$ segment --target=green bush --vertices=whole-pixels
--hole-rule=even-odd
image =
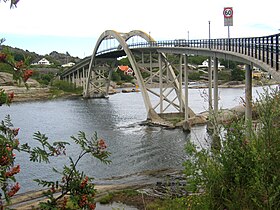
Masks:
[[[82,92],[82,87],[76,87],[75,84],[70,83],[66,81],[58,80],[57,80],[53,82],[52,86],[60,90],[62,90],[66,92],[69,92],[78,93]]]
[[[234,81],[243,81],[245,78],[245,71],[241,69],[235,68],[233,70],[232,68],[231,75],[231,80]]]
[[[112,74],[112,79],[111,77],[112,81],[116,82],[120,82],[121,81],[121,77],[117,71],[113,71]]]
[[[220,71],[218,73],[218,79],[223,81],[226,82],[231,80],[231,72],[224,70]]]
[[[189,73],[189,80],[194,81],[200,80],[201,78],[199,77],[203,74],[201,73],[197,71],[198,72],[193,72]]]
[[[9,65],[4,63],[0,63],[0,72],[13,73],[14,71],[13,67],[12,67]]]
[[[201,65],[203,61],[207,60],[209,58],[205,56],[189,56],[188,58],[188,62],[192,64],[199,65]]]
[[[51,72],[47,73],[41,73],[38,71],[34,70],[33,73],[32,78],[36,80],[41,84],[45,85],[49,85],[54,78],[55,77],[54,73]]]
[[[189,159],[184,163],[188,186],[188,190],[195,193],[191,203],[191,209],[280,209],[280,163],[280,92],[276,91],[272,91],[272,93],[265,92],[265,94],[260,95],[260,98],[256,105],[258,116],[258,121],[252,127],[252,122],[245,122],[244,119],[235,121],[228,125],[224,125],[225,131],[221,137],[221,149],[217,150],[206,148],[197,148],[193,142],[188,142],[186,149]],[[200,202],[193,202],[198,200]]]
[[[165,198],[167,199],[159,199],[151,203],[147,204],[146,209],[149,210],[179,210],[188,209],[185,202],[184,198],[173,198],[175,199],[169,198]]]

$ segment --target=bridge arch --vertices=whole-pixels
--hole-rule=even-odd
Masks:
[[[117,31],[111,30],[107,30],[102,33],[97,41],[96,45],[93,52],[89,66],[88,75],[86,83],[86,89],[85,87],[84,97],[89,97],[89,90],[90,76],[92,71],[94,67],[94,62],[99,48],[103,40],[104,40],[109,37],[113,37],[114,38],[118,41],[120,46],[122,47],[126,54],[132,67],[134,70],[136,78],[137,78],[138,84],[141,90],[145,106],[146,109],[148,113],[152,110],[152,105],[149,99],[147,91],[138,66],[133,55],[126,42],[129,39],[134,36],[139,36],[148,41],[151,40],[155,40],[148,35],[144,32],[138,30],[130,31],[129,33],[125,34],[118,33]]]
[[[160,67],[163,62],[165,66],[160,68],[162,69],[158,71],[164,72],[163,68],[168,69],[164,71],[168,74],[169,71],[169,78],[164,78],[168,82],[169,79],[169,87],[171,84],[171,92],[164,89],[162,85],[162,78],[160,88],[161,94],[158,94],[147,87],[141,73],[143,69],[137,62],[127,42],[131,37],[138,36],[146,40],[148,45],[156,41],[148,34],[142,31],[138,30],[134,30],[127,33],[120,33],[116,31],[112,30],[107,30],[102,33],[97,41],[96,45],[92,54],[87,75],[87,79],[84,93],[84,97],[86,98],[90,97],[89,89],[92,71],[93,73],[95,70],[95,62],[100,54],[101,56],[103,52],[99,53],[98,51],[102,42],[107,39],[116,39],[120,45],[114,50],[123,50],[127,57],[131,65],[138,83],[142,96],[147,113],[147,118],[151,120],[152,122],[170,126],[170,124],[161,117],[155,110],[159,108],[161,116],[171,106],[181,113],[183,109],[188,109],[189,116],[195,116],[194,112],[188,107],[184,106],[185,104],[181,89],[182,89],[178,82],[178,78],[175,74],[171,66],[168,62],[166,57],[164,53],[160,53],[156,52],[160,63]],[[160,102],[153,107],[148,91],[152,94],[159,99]],[[172,90],[175,91],[175,95],[172,99],[168,99]],[[150,73],[158,76],[159,78],[160,73],[153,73],[150,67]],[[164,109],[163,107],[164,102],[166,103]],[[174,102],[177,98],[177,104]],[[164,96],[163,94],[164,91],[166,92]],[[149,60],[152,60],[151,56]],[[162,60],[159,58],[161,56]]]
[[[150,35],[143,31],[139,30],[134,30],[130,31],[128,34],[127,32],[127,36],[125,40],[126,41],[131,38],[135,36],[139,36],[146,40],[147,42],[151,41],[155,42],[156,40],[151,37]]]
[[[146,32],[139,30],[133,30],[127,33],[124,33],[122,37],[123,37],[126,43],[129,39],[135,37],[133,36],[138,36],[142,38],[148,42],[148,43],[151,42],[156,42],[156,40],[151,37],[149,33],[148,35]],[[119,45],[118,49],[122,49],[120,48],[123,46]]]

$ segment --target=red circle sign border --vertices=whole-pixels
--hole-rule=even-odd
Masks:
[[[223,11],[223,14],[225,18],[232,18],[233,14],[233,10],[232,7],[225,7]],[[226,16],[225,11],[227,10],[231,10],[232,11],[230,16]]]

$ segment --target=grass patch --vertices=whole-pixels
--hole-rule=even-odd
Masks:
[[[171,199],[172,198],[169,198],[165,199],[156,199],[155,201],[148,204],[147,203],[146,209],[149,210],[178,210],[187,209],[186,205],[184,201],[185,200],[181,198],[177,198]]]
[[[108,194],[100,198],[99,202],[101,203],[99,204],[107,204],[111,203],[114,195],[114,193],[108,193]]]

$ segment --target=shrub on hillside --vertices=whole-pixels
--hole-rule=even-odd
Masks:
[[[66,92],[73,92],[75,93],[82,92],[82,87],[76,87],[75,84],[70,83],[66,81],[58,80],[57,80],[53,82],[52,86],[60,90],[62,90]]]

